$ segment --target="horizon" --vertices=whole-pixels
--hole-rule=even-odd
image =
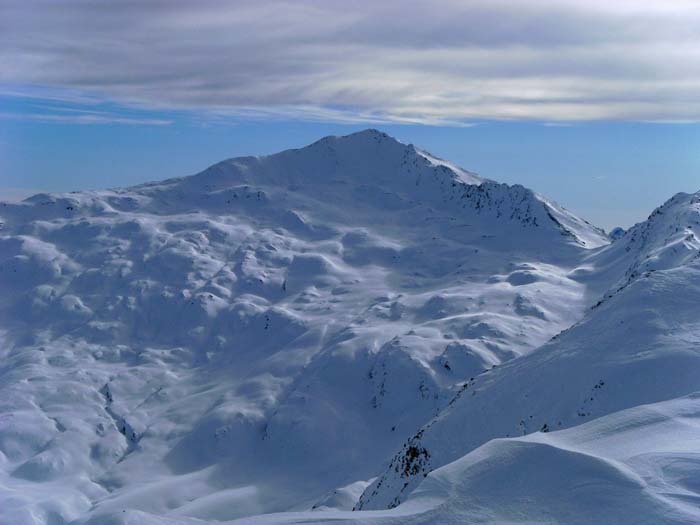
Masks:
[[[147,2],[137,6],[73,1],[63,3],[0,1],[0,128],[0,199],[8,200],[43,191],[72,191],[118,187],[196,173],[227,157],[268,154],[305,145],[327,135],[342,135],[372,126],[492,180],[529,187],[602,228],[631,227],[676,193],[700,191],[700,68],[700,49],[696,37],[700,8],[691,2],[592,2],[529,0],[514,7],[508,1],[443,2],[438,10],[424,2],[369,4],[358,1],[347,7],[337,2],[242,2],[229,6],[213,0],[195,4]]]
[[[568,156],[563,154],[576,137],[597,135],[601,125],[607,133],[615,133],[614,128],[629,127],[646,141],[657,141],[659,129],[674,125],[655,125],[657,133],[643,133],[632,124],[620,123],[614,126],[597,123],[564,128],[532,124],[487,122],[467,128],[452,129],[421,126],[379,126],[375,128],[406,144],[411,144],[469,171],[497,182],[522,185],[545,196],[589,222],[609,232],[616,227],[628,228],[644,220],[658,207],[678,193],[694,193],[700,190],[692,186],[692,174],[686,181],[683,176],[693,169],[666,173],[676,179],[669,186],[668,179],[645,178],[635,179],[651,156],[627,163],[628,171],[622,170],[613,176],[603,170],[602,161],[593,159],[580,151],[570,153],[571,157],[587,158],[584,164],[567,169]],[[295,128],[297,132],[276,134],[265,141],[252,142],[244,137],[229,147],[233,154],[227,154],[227,128],[214,129],[213,140],[205,150],[189,149],[183,145],[168,147],[170,137],[157,137],[158,145],[155,155],[140,150],[140,161],[100,157],[110,149],[104,141],[127,130],[111,129],[105,134],[92,134],[91,140],[96,142],[89,150],[86,162],[76,164],[71,150],[55,151],[53,155],[16,157],[7,155],[0,159],[0,201],[18,201],[38,193],[125,188],[143,183],[193,175],[222,160],[238,157],[271,155],[289,149],[302,148],[326,136],[342,136],[373,128],[369,126],[326,126],[337,131],[313,135],[322,126],[295,122],[286,124]],[[533,126],[540,136],[518,142],[518,133],[523,127],[533,133]],[[550,148],[550,140],[557,144],[558,158],[541,158]],[[175,138],[177,142],[193,141],[200,132],[194,131]],[[57,178],[45,163],[60,161],[58,172],[64,175]],[[14,165],[21,177],[12,177],[8,165]],[[203,131],[199,140],[212,139],[212,132]],[[646,167],[650,176],[658,167],[650,162]],[[619,165],[619,157],[605,162]],[[75,133],[82,134],[84,126],[80,125]],[[54,139],[63,140],[67,135],[57,135]],[[131,140],[137,140],[143,135],[137,134]],[[459,131],[467,135],[466,139],[460,137]],[[615,152],[608,150],[612,158]]]

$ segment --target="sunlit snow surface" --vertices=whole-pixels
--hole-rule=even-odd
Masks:
[[[639,520],[693,520],[698,476],[692,452],[696,442],[696,391],[698,335],[698,197],[680,194],[611,245],[605,234],[528,189],[485,180],[371,129],[348,137],[329,137],[307,147],[267,157],[230,159],[193,176],[121,190],[37,195],[20,204],[0,204],[0,523],[32,524],[93,523],[185,523],[242,518],[247,523],[328,521],[441,523],[492,520],[591,522],[622,516],[627,501],[635,499]],[[404,503],[392,510],[349,512],[351,508],[382,509]],[[637,448],[614,445],[630,438]]]

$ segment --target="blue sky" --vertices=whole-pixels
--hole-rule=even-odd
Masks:
[[[644,219],[653,208],[678,191],[700,191],[700,4],[689,1],[520,0],[422,1],[283,1],[120,2],[0,0],[0,198],[13,198],[34,191],[112,187],[194,173],[223,158],[251,154],[265,154],[310,143],[320,137],[374,127],[495,180],[529,186],[602,227],[627,226]]]

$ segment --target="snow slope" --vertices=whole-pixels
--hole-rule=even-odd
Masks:
[[[383,474],[365,491],[359,503],[358,508],[384,508],[398,505],[421,481],[425,474],[456,459],[492,439],[567,428],[619,410],[687,395],[700,390],[697,372],[700,366],[697,306],[700,295],[700,262],[697,239],[700,229],[700,195],[680,194],[655,211],[646,222],[633,227],[622,239],[588,259],[584,275],[607,276],[613,272],[621,276],[602,300],[595,304],[585,318],[527,356],[485,373],[468,382],[445,410],[406,441]]]
[[[697,475],[700,443],[700,398],[696,394],[654,404],[635,407],[602,417],[567,430],[492,440],[468,454],[430,473],[405,503],[391,510],[354,512],[324,510],[270,514],[226,522],[237,525],[324,523],[366,525],[480,523],[697,523],[700,492]],[[134,511],[123,513],[101,513],[93,517],[91,523],[154,525],[164,523],[190,525],[198,522],[187,519],[164,520],[158,516]]]
[[[452,484],[473,487],[461,457],[494,438],[568,427],[626,408],[685,395],[693,391],[695,268],[693,258],[697,196],[685,196],[612,244],[604,233],[529,189],[486,180],[372,129],[345,137],[328,137],[306,147],[265,157],[242,157],[221,162],[196,175],[119,190],[37,195],[19,204],[0,205],[0,523],[193,523],[284,511],[303,511],[255,520],[309,520],[342,517],[354,506],[380,509],[403,502],[431,470],[458,461]],[[449,491],[428,497],[423,484],[405,504],[385,515],[387,519],[422,519],[427,500],[452,501]],[[526,453],[527,440],[485,448],[496,456],[511,446]]]

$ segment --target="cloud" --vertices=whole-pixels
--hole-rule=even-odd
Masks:
[[[100,114],[70,114],[34,113],[0,112],[0,119],[25,120],[48,123],[89,124],[117,124],[140,125],[154,125],[158,126],[171,124],[172,120],[124,117],[116,115]]]
[[[603,1],[557,0],[388,1],[287,0],[222,2],[216,0],[130,1],[98,2],[86,0],[50,1],[0,0],[0,82],[15,86],[39,86],[37,93],[76,92],[89,103],[93,97],[142,108],[197,111],[207,115],[299,118],[353,122],[422,122],[432,124],[458,124],[480,119],[534,119],[549,122],[607,119],[670,122],[700,121],[700,4],[690,0]]]

